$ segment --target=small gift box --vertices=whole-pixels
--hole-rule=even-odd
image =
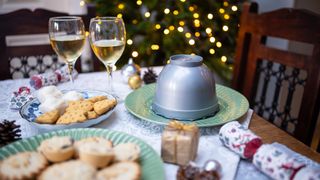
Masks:
[[[177,164],[181,165],[185,165],[192,161],[196,158],[199,140],[199,128],[194,124],[184,124],[180,122],[176,121],[171,121],[165,128],[162,137],[161,154],[162,158],[165,162]]]

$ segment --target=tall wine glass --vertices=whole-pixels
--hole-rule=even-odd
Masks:
[[[72,73],[73,71],[75,62],[81,54],[85,43],[85,31],[84,24],[81,17],[69,16],[63,16],[59,17],[53,17],[49,19],[49,34],[51,45],[59,57],[64,60],[68,67],[70,79],[73,87],[73,81]]]
[[[90,43],[93,50],[95,54],[101,62],[105,65],[107,72],[107,91],[115,96],[113,89],[112,80],[112,71],[115,64],[121,56],[125,48],[126,36],[125,26],[122,18],[114,17],[97,17],[91,19],[89,28],[90,32]]]

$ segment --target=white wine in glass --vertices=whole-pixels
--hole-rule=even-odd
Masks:
[[[51,45],[59,57],[65,61],[68,66],[70,79],[73,85],[73,80],[72,73],[75,63],[81,54],[85,43],[85,31],[83,22],[80,17],[70,16],[63,16],[61,17],[54,17],[49,19],[49,34]]]
[[[122,18],[114,17],[97,17],[91,19],[89,28],[90,32],[90,43],[93,50],[95,54],[98,58],[105,66],[107,70],[108,77],[107,78],[107,91],[112,94],[117,96],[113,90],[112,81],[112,71],[115,64],[121,56],[125,48],[126,36],[125,26]]]

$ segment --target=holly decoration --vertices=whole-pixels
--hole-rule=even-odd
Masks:
[[[15,121],[2,120],[4,121],[0,122],[0,146],[3,146],[20,139],[21,134],[20,125],[15,124]]]
[[[143,76],[143,80],[145,84],[148,84],[156,82],[158,76],[156,74],[152,68],[147,68],[147,70],[144,74]]]

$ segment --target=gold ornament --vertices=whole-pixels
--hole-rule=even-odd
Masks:
[[[140,87],[142,83],[142,81],[139,75],[135,74],[135,75],[129,77],[128,83],[131,89],[136,89]]]

